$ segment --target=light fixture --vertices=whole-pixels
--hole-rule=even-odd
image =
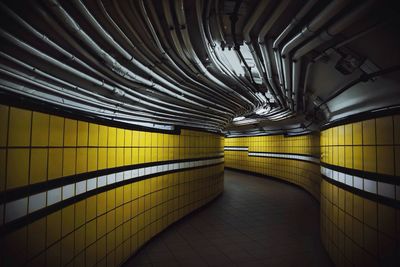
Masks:
[[[260,108],[254,112],[258,115],[265,115],[269,113],[271,109],[271,107],[269,106],[265,107]]]
[[[234,123],[235,122],[240,121],[245,119],[245,117],[244,116],[241,116],[233,118]]]

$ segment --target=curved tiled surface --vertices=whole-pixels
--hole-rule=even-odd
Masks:
[[[341,266],[346,265],[367,266],[371,265],[394,266],[400,262],[400,212],[399,207],[400,187],[400,116],[396,115],[355,122],[326,129],[321,134],[322,165],[321,170],[323,177],[321,188],[321,226],[322,240],[330,255],[336,264]]]
[[[273,136],[243,137],[229,138],[225,138],[225,166],[230,168],[248,171],[281,179],[299,185],[305,189],[318,199],[320,196],[320,179],[321,181],[319,162],[319,139],[318,135],[307,135],[292,137],[286,137],[282,135],[277,135]]]
[[[97,264],[119,265],[147,241],[170,224],[216,197],[223,190],[223,137],[209,133],[184,130],[177,132],[148,132],[119,128],[12,107],[0,106],[0,171],[0,219],[1,265],[57,266],[61,265],[90,266]]]

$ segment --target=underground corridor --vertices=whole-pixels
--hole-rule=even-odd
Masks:
[[[151,240],[134,256],[122,266],[270,266],[334,266],[320,242],[319,209],[319,203],[307,192],[291,184],[282,182],[277,180],[230,170],[225,170],[224,179],[224,190],[221,195],[201,209],[190,214],[171,226]]]
[[[0,267],[185,266],[283,266],[400,267],[400,1],[389,0],[0,0]]]

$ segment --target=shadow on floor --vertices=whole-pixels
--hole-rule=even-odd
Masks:
[[[223,194],[209,205],[176,223],[150,241],[123,266],[271,266],[333,266],[320,241],[319,206],[312,196],[297,187],[276,181],[232,171],[225,169],[225,189]]]

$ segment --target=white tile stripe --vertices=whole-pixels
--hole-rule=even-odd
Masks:
[[[294,159],[308,161],[316,163],[320,163],[320,160],[317,158],[309,156],[302,155],[288,154],[269,153],[267,152],[249,152],[248,155],[251,156],[270,157],[279,158],[290,159]]]
[[[400,200],[400,185],[391,184],[383,182],[371,180],[369,179],[351,175],[337,171],[331,169],[326,167],[321,166],[321,174],[327,177],[336,181],[369,193],[374,194],[395,200]]]
[[[141,177],[147,175],[159,173],[167,171],[183,169],[210,165],[224,162],[224,158],[217,158],[219,159],[197,160],[186,162],[174,163],[134,169],[106,175],[89,179],[66,185],[33,195],[19,199],[0,205],[0,225],[3,225],[3,218],[5,223],[8,223],[36,211],[52,205],[59,202],[98,188],[123,181]],[[5,208],[5,218],[2,217],[4,206]]]
[[[227,151],[248,151],[248,147],[224,147],[224,150]]]

